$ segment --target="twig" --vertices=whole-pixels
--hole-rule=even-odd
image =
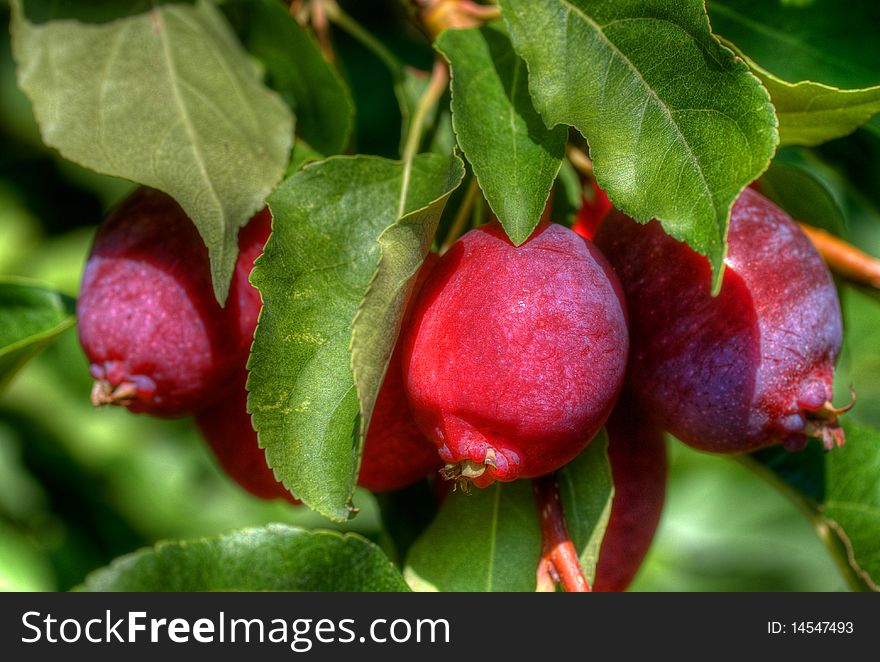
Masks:
[[[538,590],[545,590],[557,580],[567,592],[590,592],[591,588],[580,566],[577,553],[568,533],[555,474],[533,479],[533,488],[540,519],[543,543],[542,553],[537,572]]]
[[[428,113],[436,104],[445,91],[449,81],[449,74],[448,67],[442,58],[436,58],[428,85],[421,97],[410,124],[402,155],[403,167],[403,176],[402,191],[407,192],[412,163],[421,142],[425,119]],[[398,213],[399,218],[403,216],[406,194],[401,195]]]
[[[567,146],[566,154],[573,167],[582,175],[589,178],[594,178],[592,160],[580,149],[572,145]]]
[[[332,64],[336,61],[330,34],[326,5],[323,0],[312,3],[311,21],[316,37],[325,60]]]
[[[469,183],[467,190],[460,206],[450,226],[450,228],[439,250],[440,256],[449,250],[454,243],[463,232],[474,205],[479,189],[476,178],[472,178]]]
[[[868,254],[863,252],[847,242],[823,230],[800,222],[799,225],[832,271],[840,276],[850,280],[876,288],[880,288],[880,260]]]
[[[403,66],[400,60],[385,46],[344,11],[339,6],[335,0],[320,0],[328,20],[347,33],[381,60],[391,72],[395,80],[403,78]]]

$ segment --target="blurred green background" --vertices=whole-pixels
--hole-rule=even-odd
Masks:
[[[239,527],[282,521],[317,528],[335,526],[306,510],[280,502],[264,503],[246,494],[220,472],[189,420],[161,421],[108,409],[94,410],[89,403],[90,377],[73,329],[29,364],[0,396],[0,590],[66,590],[80,583],[86,574],[123,554],[162,539],[199,537]],[[656,541],[633,588],[637,590],[691,591],[696,590],[845,590],[845,582],[807,520],[785,496],[734,459],[704,455],[670,441],[671,465],[667,504]],[[26,99],[16,88],[7,30],[3,29],[0,48],[0,273],[28,276],[75,296],[93,233],[104,212],[132,188],[129,183],[97,175],[65,161],[42,145]],[[394,157],[398,144],[400,120],[387,72],[373,56],[343,35],[335,34],[335,46],[359,109],[355,139],[358,151]],[[880,307],[873,297],[849,288],[843,290],[847,343],[840,365],[837,393],[846,393],[850,383],[858,389],[859,403],[852,416],[880,427]],[[430,48],[398,13],[394,20],[370,19],[352,2],[343,4],[406,61],[425,69],[431,64]],[[880,142],[876,133],[864,132],[822,148],[822,157],[839,169],[864,174],[864,163],[879,164]],[[850,233],[861,245],[880,255],[880,229],[875,201],[862,194],[847,198]],[[363,512],[346,527],[381,542],[376,502],[365,492],[355,499]],[[0,1],[0,22],[8,25],[8,7]]]

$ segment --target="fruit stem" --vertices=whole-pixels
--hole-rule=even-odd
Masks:
[[[572,145],[568,145],[566,149],[566,154],[568,159],[574,168],[582,175],[591,179],[594,177],[592,160],[580,149]]]
[[[400,60],[387,48],[340,7],[335,0],[319,0],[328,20],[344,31],[370,51],[390,70],[396,83],[403,78],[403,66]]]
[[[330,35],[327,12],[326,9],[327,5],[323,0],[312,4],[311,21],[319,46],[326,61],[332,64],[335,62],[335,56]]]
[[[542,553],[537,572],[537,591],[551,590],[554,583],[561,583],[566,592],[590,592],[591,588],[580,565],[574,545],[568,533],[557,482],[555,474],[551,474],[533,480],[533,488],[541,526],[543,545]]]
[[[842,277],[856,282],[880,289],[880,260],[868,254],[863,252],[847,242],[821,229],[802,223],[798,224],[811,241],[823,259],[832,271]]]
[[[460,206],[450,226],[450,228],[439,250],[440,255],[446,253],[463,232],[474,205],[479,189],[476,178],[471,178],[467,190]]]
[[[402,191],[399,202],[398,216],[402,217],[404,213],[410,174],[413,160],[418,150],[421,141],[425,120],[431,108],[435,106],[445,91],[449,82],[449,71],[446,62],[441,58],[436,58],[434,64],[430,79],[426,88],[420,99],[409,127],[405,144],[402,155],[403,167],[403,174]]]

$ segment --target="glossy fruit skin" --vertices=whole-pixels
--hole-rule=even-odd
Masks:
[[[267,209],[255,216],[239,235],[240,253],[225,309],[217,303],[212,288],[207,250],[193,223],[169,195],[141,187],[123,202],[100,227],[84,272],[77,313],[80,342],[91,364],[90,371],[97,384],[92,396],[96,404],[123,404],[132,411],[170,418],[206,407],[230,390],[229,381],[248,352],[261,303],[259,292],[248,283],[248,275],[270,232],[271,220]]]
[[[630,362],[631,380],[638,396],[667,430],[694,448],[718,452],[751,451],[780,441],[793,450],[803,446],[808,432],[822,435],[827,446],[843,442],[839,429],[823,428],[820,413],[830,405],[834,365],[842,341],[840,305],[830,273],[808,239],[785,213],[755,191],[746,188],[733,206],[729,234],[729,247],[720,295],[711,297],[709,261],[665,234],[656,220],[643,226],[615,211],[602,224],[595,240],[616,270],[626,293],[632,343]]]
[[[284,499],[294,504],[299,503],[276,477],[267,464],[264,450],[259,447],[258,436],[252,425],[251,418],[247,411],[247,392],[245,386],[247,374],[242,365],[235,378],[233,390],[210,407],[197,413],[194,418],[202,435],[226,474],[247,491],[261,499]]]
[[[373,492],[384,492],[403,488],[439,470],[443,465],[434,445],[427,440],[416,424],[411,413],[404,389],[402,364],[402,343],[398,341],[387,368],[384,380],[377,397],[364,447],[358,479],[358,484]],[[412,301],[436,263],[437,254],[429,253],[417,277]],[[411,310],[404,314],[402,329],[407,325]]]
[[[586,446],[607,418],[622,384],[628,346],[626,318],[617,281],[598,249],[565,227],[543,222],[523,245],[514,248],[499,224],[493,223],[464,234],[440,260],[415,301],[412,318],[404,335],[404,384],[417,424],[438,449],[446,465],[445,477],[469,481],[481,488],[494,482],[543,475],[564,465]]]
[[[609,441],[608,453],[615,491],[610,518],[600,549],[593,590],[600,592],[624,591],[635,577],[650,546],[660,520],[665,497],[668,468],[664,435],[659,425],[649,417],[633,398],[625,394],[620,397],[606,425]]]

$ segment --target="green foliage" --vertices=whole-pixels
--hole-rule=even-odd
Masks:
[[[507,36],[499,26],[490,25],[479,29],[445,31],[437,40],[437,46],[450,63],[452,79],[452,121],[458,142],[470,163],[489,204],[515,245],[520,245],[530,236],[541,216],[564,155],[567,132],[562,125],[548,131],[533,106],[528,90],[528,74],[525,62],[516,55]]]
[[[349,91],[336,72],[323,57],[319,47],[312,37],[303,30],[281,3],[276,0],[260,0],[242,5],[246,26],[245,45],[266,67],[267,84],[284,96],[296,115],[297,136],[318,152],[326,156],[340,153],[345,147],[351,134],[354,109]]]
[[[485,221],[490,207],[517,245],[529,237],[554,186],[553,220],[570,224],[592,179],[563,157],[571,126],[585,137],[596,176],[617,206],[642,221],[658,216],[666,230],[708,256],[720,277],[729,208],[743,187],[761,174],[760,189],[797,219],[848,237],[863,248],[880,252],[880,117],[880,6],[869,2],[726,0],[574,0],[499,0],[504,20],[468,30],[447,30],[432,44],[381,3],[326,4],[335,59],[328,64],[312,32],[276,0],[104,0],[82,3],[12,0],[15,72],[4,40],[0,59],[0,272],[0,315],[0,589],[51,590],[80,585],[88,572],[126,554],[84,580],[85,590],[409,590],[453,590],[534,590],[541,540],[537,512],[528,480],[448,496],[440,506],[429,480],[377,499],[355,488],[364,436],[422,259],[460,216],[467,228]],[[274,233],[252,277],[266,301],[250,362],[250,407],[271,467],[309,508],[252,499],[223,475],[188,421],[159,421],[90,408],[88,367],[72,333],[73,300],[54,291],[74,292],[99,212],[119,198],[128,184],[91,171],[150,185],[173,194],[192,217],[209,248],[216,295],[224,299],[237,251],[236,232],[269,197]],[[770,447],[737,463],[672,445],[669,495],[658,538],[635,587],[650,590],[792,590],[877,589],[880,582],[880,453],[880,358],[875,337],[880,315],[875,293],[843,288],[846,333],[835,393],[854,387],[860,397],[846,424],[847,445],[827,455],[816,442],[797,454]],[[586,576],[593,576],[613,493],[604,435],[557,475],[568,527]],[[423,126],[411,125],[427,87],[430,56],[438,52],[451,66],[451,94],[425,108]],[[363,155],[397,153],[399,105],[404,138],[414,132],[424,153],[407,163]],[[464,166],[453,151],[460,148],[483,192],[462,215]],[[307,529],[328,526],[355,530],[381,543],[395,563],[362,536]],[[40,144],[25,98],[12,90],[14,73],[32,105],[45,146]],[[178,539],[130,554],[161,539]],[[344,150],[361,155],[327,158]]]
[[[285,171],[292,138],[292,117],[286,105],[260,83],[247,55],[214,5],[203,0],[195,5],[177,4],[155,6],[148,12],[97,25],[59,19],[37,25],[27,21],[18,2],[14,2],[13,41],[20,85],[31,99],[44,141],[72,160],[91,169],[151,186],[171,194],[193,220],[209,249],[215,293],[220,301],[225,300],[237,255],[237,232],[259,208]]]
[[[352,516],[351,498],[356,480],[363,434],[390,355],[414,276],[428,250],[443,204],[464,175],[460,161],[426,153],[408,164],[371,157],[336,157],[306,167],[284,182],[269,200],[275,229],[251,278],[263,295],[264,304],[250,361],[249,406],[270,466],[297,498],[333,520]]]
[[[537,509],[529,481],[520,480],[507,484],[497,483],[469,494],[454,492],[448,496],[434,521],[413,545],[406,560],[404,575],[415,591],[534,591],[536,587],[536,570],[541,551],[541,535]],[[607,455],[607,438],[603,434],[559,473],[559,481],[564,510],[571,536],[587,577],[594,576],[599,545],[607,525],[613,492]]]
[[[377,547],[360,536],[326,531],[311,531],[279,525],[258,529],[247,529],[208,539],[160,543],[154,549],[144,550],[119,558],[110,566],[88,576],[82,589],[90,591],[368,591],[408,591],[407,586],[398,572]]]
[[[502,0],[500,4],[516,51],[528,63],[530,90],[546,125],[569,124],[588,139],[597,179],[615,205],[643,223],[657,217],[666,231],[708,257],[715,272],[715,288],[720,287],[730,209],[740,190],[767,168],[777,142],[774,112],[766,92],[754,77],[712,36],[702,1],[631,0],[615,2],[565,0],[537,3],[526,0]]]
[[[10,380],[17,370],[61,333],[74,325],[74,302],[70,298],[31,282],[15,278],[0,278],[0,389]]]

